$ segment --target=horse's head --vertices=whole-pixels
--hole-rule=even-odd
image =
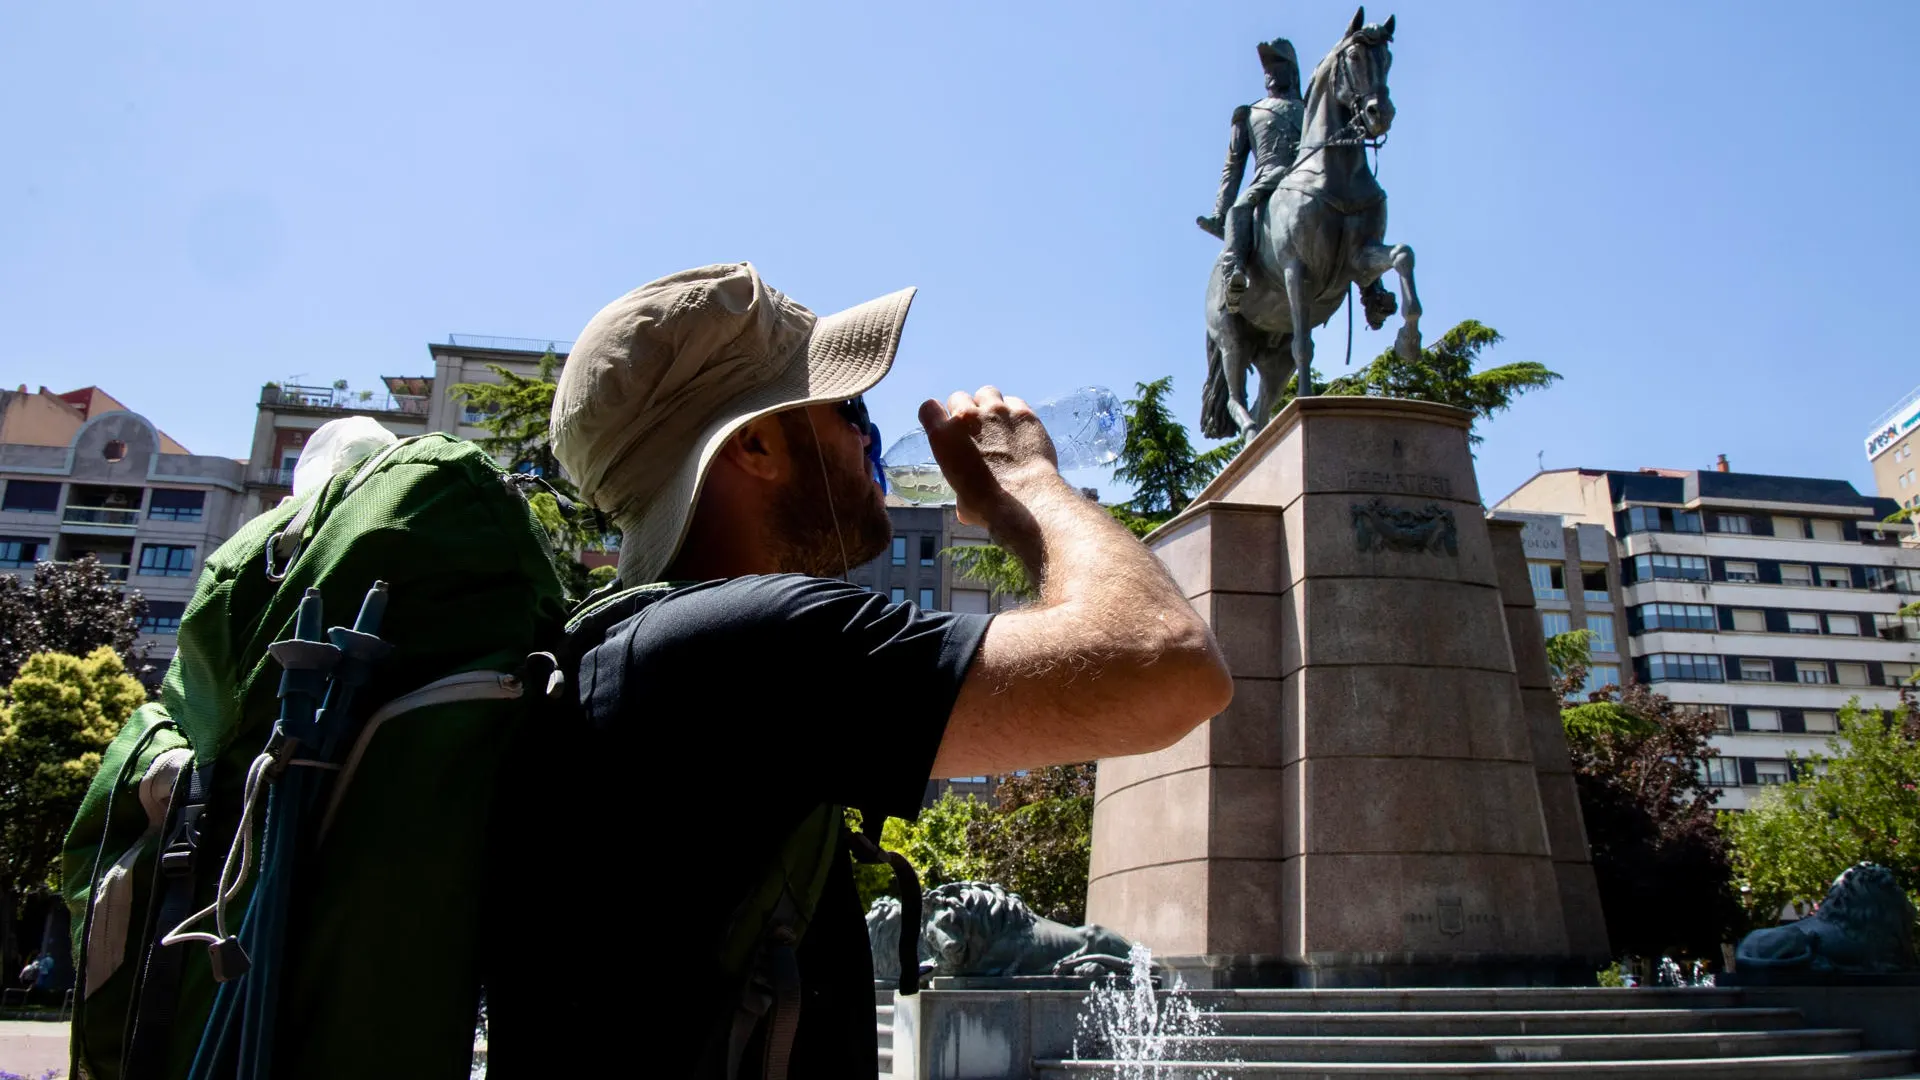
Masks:
[[[1383,24],[1366,25],[1363,7],[1357,10],[1344,37],[1323,63],[1332,81],[1328,88],[1334,98],[1354,119],[1370,138],[1379,138],[1391,128],[1395,112],[1389,93],[1387,78],[1392,59],[1389,47],[1394,31],[1394,17],[1390,16]]]

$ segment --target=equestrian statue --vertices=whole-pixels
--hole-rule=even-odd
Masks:
[[[1403,324],[1394,348],[1410,362],[1420,350],[1419,303],[1413,280],[1414,255],[1409,246],[1385,244],[1386,198],[1367,163],[1366,150],[1385,137],[1395,116],[1386,81],[1395,19],[1368,26],[1361,8],[1338,44],[1315,68],[1302,104],[1296,53],[1285,38],[1259,44],[1258,52],[1266,78],[1267,97],[1236,110],[1214,215],[1197,219],[1201,228],[1226,241],[1209,279],[1206,303],[1208,374],[1203,396],[1202,432],[1210,439],[1252,434],[1273,415],[1286,382],[1283,359],[1290,351],[1299,397],[1311,394],[1312,328],[1326,324],[1358,283],[1369,326],[1377,330],[1396,309],[1395,298],[1378,283],[1388,268],[1398,273]],[[1245,390],[1249,368],[1260,372],[1259,396],[1250,411]],[[1244,193],[1237,190],[1251,156],[1254,176]]]

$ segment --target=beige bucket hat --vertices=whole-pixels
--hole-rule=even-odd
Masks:
[[[656,581],[680,550],[710,462],[730,435],[754,418],[801,405],[836,402],[860,395],[881,380],[892,364],[915,289],[907,288],[822,318],[768,286],[749,262],[689,269],[643,285],[603,308],[582,331],[561,372],[550,417],[553,453],[585,498],[610,516],[623,532],[619,579],[629,587]]]

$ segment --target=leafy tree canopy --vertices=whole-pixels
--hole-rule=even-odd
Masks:
[[[1787,904],[1810,912],[1842,870],[1863,860],[1889,867],[1902,887],[1920,902],[1920,738],[1910,714],[1904,719],[1881,710],[1862,710],[1856,698],[1838,713],[1838,733],[1827,740],[1827,753],[1794,759],[1794,780],[1764,789],[1745,812],[1723,814],[1723,826],[1731,840],[1733,866],[1748,915],[1757,925],[1770,925]]]
[[[501,381],[454,384],[449,392],[484,417],[479,425],[490,433],[476,442],[512,470],[540,476],[552,489],[578,507],[571,516],[564,513],[556,496],[542,490],[528,500],[536,517],[545,528],[554,549],[556,567],[569,593],[579,598],[597,585],[573,552],[602,549],[609,543],[599,516],[581,501],[577,490],[565,476],[551,447],[550,418],[559,360],[550,348],[540,359],[534,376],[522,375],[499,365],[487,365]]]
[[[1705,784],[1706,760],[1716,755],[1709,742],[1715,723],[1707,714],[1684,709],[1640,683],[1582,691],[1589,665],[1586,630],[1549,638],[1548,653],[1562,707],[1562,719],[1611,944],[1616,952],[1717,958],[1719,943],[1729,939],[1738,920],[1725,843],[1712,806],[1720,791]]]
[[[127,668],[136,673],[146,670],[146,647],[136,645],[139,621],[147,607],[140,592],[126,592],[91,555],[70,563],[40,562],[29,580],[0,574],[0,686],[15,679],[28,657],[40,652],[56,652],[83,657],[104,646],[122,658]]]
[[[4,703],[0,703],[0,867],[5,867],[2,883],[13,896],[56,887],[61,845],[104,752],[131,713],[149,699],[145,688],[127,672],[114,647],[101,646],[83,658],[48,651],[30,656],[8,686]]]
[[[1548,387],[1563,377],[1535,361],[1522,361],[1474,371],[1481,353],[1502,341],[1502,336],[1490,327],[1470,318],[1452,327],[1409,364],[1390,348],[1359,370],[1323,383],[1315,374],[1316,393],[1335,396],[1382,396],[1434,402],[1454,406],[1474,413],[1476,420],[1484,420],[1511,406],[1515,399],[1529,391]],[[1292,379],[1282,397],[1282,404],[1296,396],[1297,389]],[[1483,437],[1473,432],[1469,440],[1477,445]]]

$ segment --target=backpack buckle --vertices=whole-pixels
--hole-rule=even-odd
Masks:
[[[205,804],[189,804],[182,808],[179,819],[170,833],[160,855],[159,862],[161,873],[169,877],[190,873],[193,869],[197,847],[200,839],[199,818],[206,808]]]

